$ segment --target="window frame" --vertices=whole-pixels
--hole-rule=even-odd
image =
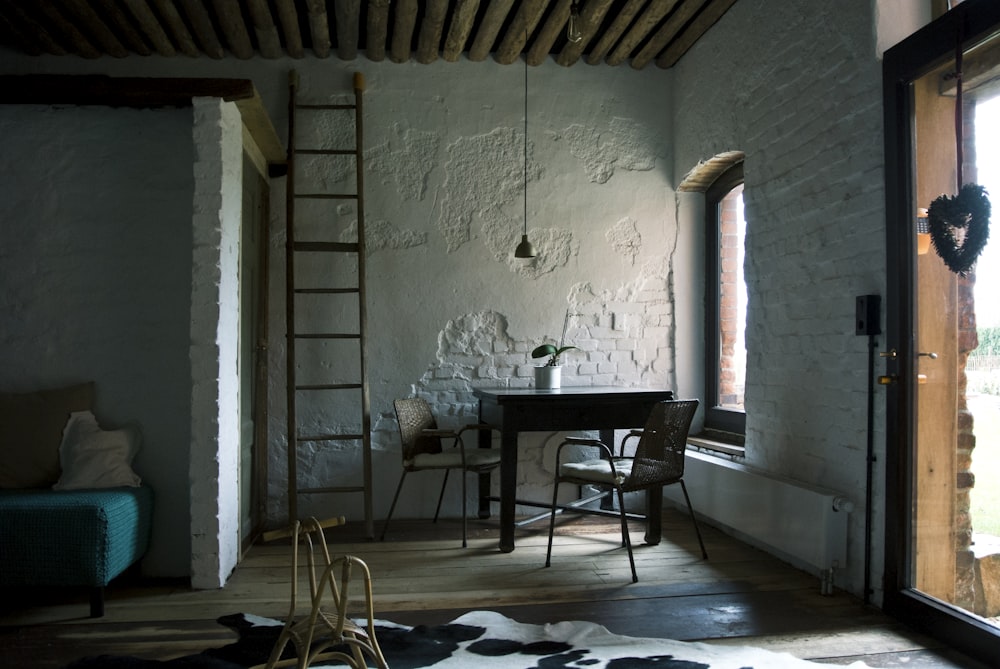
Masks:
[[[705,293],[705,396],[704,437],[727,443],[742,445],[745,437],[746,411],[718,406],[720,372],[721,338],[720,307],[721,286],[720,267],[721,231],[721,202],[733,189],[744,183],[744,164],[742,160],[727,168],[705,191],[706,288]]]

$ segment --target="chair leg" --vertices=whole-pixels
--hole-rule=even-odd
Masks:
[[[404,469],[400,478],[389,512],[385,521],[380,539],[380,541],[384,541],[385,535],[395,507],[406,477],[407,471]]]
[[[684,481],[681,478],[680,482],[682,489],[688,508],[691,519],[692,520],[701,549],[703,559],[708,559],[708,557],[699,528]]]
[[[445,469],[445,473],[439,497],[435,514],[433,521],[435,523],[437,522],[442,504],[449,473],[450,473],[450,469]]]
[[[545,565],[546,567],[550,567],[554,532],[554,527],[556,512],[556,506],[558,498],[558,492],[559,482],[558,477],[556,477],[553,484],[553,498],[551,507],[547,554]]]
[[[632,582],[635,584],[638,580],[630,538],[626,515],[623,492],[620,488],[616,488],[617,496],[620,509],[622,534],[625,545],[627,549],[632,575]]]
[[[462,480],[461,486],[462,500],[462,547],[467,548],[467,501],[466,497],[467,491],[467,472],[463,469],[460,473]]]

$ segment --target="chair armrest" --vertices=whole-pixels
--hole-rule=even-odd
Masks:
[[[564,447],[569,446],[584,446],[598,448],[601,452],[602,457],[609,460],[613,460],[613,452],[605,443],[597,439],[574,437],[565,437],[558,447],[556,455],[556,466],[560,465],[560,455]]]
[[[457,435],[469,430],[500,430],[497,426],[489,424],[483,423],[476,423],[472,424],[468,424],[460,428],[457,432]]]
[[[453,437],[457,434],[455,431],[447,429],[423,429],[420,434],[423,436],[440,437]]]

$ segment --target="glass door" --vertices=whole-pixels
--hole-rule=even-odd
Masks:
[[[990,592],[1000,588],[1000,572],[991,573],[993,559],[981,551],[984,542],[975,527],[986,515],[973,513],[973,493],[977,479],[977,454],[995,453],[1000,447],[986,429],[989,424],[976,382],[970,386],[970,360],[979,346],[976,300],[977,263],[971,262],[982,226],[982,199],[962,189],[960,212],[950,211],[961,184],[977,184],[975,115],[977,106],[995,95],[993,82],[1000,74],[1000,12],[994,3],[966,2],[885,54],[887,234],[887,303],[886,372],[887,444],[885,610],[981,659],[1000,657],[1000,601],[992,604]],[[982,486],[991,485],[988,468],[980,465]]]

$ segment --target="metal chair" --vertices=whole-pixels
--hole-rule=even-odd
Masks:
[[[331,558],[322,528],[345,524],[342,517],[321,522],[313,518],[294,522],[290,528],[266,533],[264,540],[292,537],[293,554],[291,580],[291,599],[288,617],[266,664],[261,666],[265,669],[294,666],[303,669],[317,662],[339,661],[355,669],[366,669],[369,665],[366,658],[370,658],[379,669],[389,669],[375,636],[371,572],[361,559],[350,555]],[[347,612],[351,579],[356,572],[361,574],[367,629],[357,624]],[[296,619],[299,602],[298,582],[303,565],[308,575],[309,591],[308,595],[309,613],[304,617]],[[289,642],[294,646],[295,656],[281,658]]]
[[[618,456],[614,455],[611,447],[596,439],[568,437],[559,445],[556,456],[556,465],[547,554],[545,566],[550,567],[559,483],[596,486],[616,492],[620,513],[623,544],[627,549],[631,567],[633,583],[638,581],[628,528],[623,493],[680,483],[698,539],[704,560],[708,557],[683,479],[686,442],[691,423],[698,406],[698,400],[673,400],[656,403],[643,430],[632,430],[622,439]],[[567,446],[582,446],[600,449],[599,457],[577,462],[562,462],[563,449]],[[638,438],[635,454],[629,458],[624,455],[627,442],[633,438]],[[578,509],[585,514],[587,509]]]
[[[404,482],[408,473],[426,470],[446,470],[434,518],[437,523],[450,470],[462,470],[462,546],[467,547],[466,472],[483,473],[498,467],[500,463],[500,449],[465,448],[462,438],[463,433],[472,430],[494,430],[494,426],[483,424],[469,424],[457,430],[439,429],[428,403],[423,398],[406,398],[393,401],[398,422],[402,447],[402,459],[403,469],[381,536],[384,539]],[[445,450],[441,440],[453,440],[453,448]]]

